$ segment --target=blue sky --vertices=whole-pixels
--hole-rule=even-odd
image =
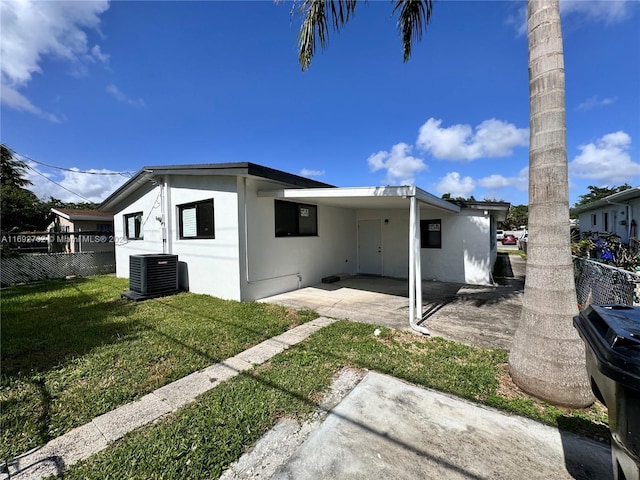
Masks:
[[[527,50],[523,1],[436,1],[432,22],[408,63],[404,63],[391,1],[360,3],[355,18],[330,39],[328,51],[317,53],[309,71],[302,72],[297,61],[297,34],[302,17],[291,14],[293,3],[262,1],[137,2],[111,1],[40,2],[2,0],[1,137],[14,151],[27,156],[34,191],[42,198],[53,196],[66,201],[103,200],[132,173],[147,165],[249,161],[345,187],[413,183],[430,192],[527,203],[528,115]],[[571,204],[587,191],[587,186],[640,185],[640,1],[561,2],[565,55],[567,130]],[[92,176],[75,170],[106,174]],[[52,169],[42,163],[71,170]]]

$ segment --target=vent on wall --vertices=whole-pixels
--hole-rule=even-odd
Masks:
[[[170,295],[177,293],[179,289],[178,284],[178,256],[169,254],[142,254],[129,256],[129,276],[130,281],[129,286],[130,290],[121,295],[134,300],[141,300],[156,297]]]

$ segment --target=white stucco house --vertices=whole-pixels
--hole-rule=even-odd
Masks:
[[[407,278],[410,284],[411,312],[421,303],[420,279],[477,284],[492,284],[491,272],[497,255],[496,222],[504,220],[510,204],[502,202],[477,202],[458,204],[441,199],[414,186],[400,186],[340,188],[252,163],[228,163],[145,167],[103,202],[99,210],[114,212],[117,276],[129,277],[129,255],[152,253],[170,253],[178,256],[181,267],[180,282],[192,292],[209,294],[227,299],[250,301],[319,283],[322,278],[340,273],[376,275]]]
[[[581,233],[590,232],[596,235],[607,233],[618,235],[621,243],[628,244],[631,239],[638,239],[637,225],[640,220],[640,187],[636,187],[616,193],[596,201],[576,207],[574,211],[579,214],[579,224]]]

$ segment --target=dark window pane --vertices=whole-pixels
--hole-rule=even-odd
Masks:
[[[441,248],[442,243],[441,238],[441,220],[439,219],[437,220],[421,220],[420,224],[421,232],[421,248]]]
[[[299,204],[294,202],[276,201],[274,206],[275,210],[275,237],[294,236],[317,236],[317,206],[311,205]]]
[[[215,238],[214,217],[214,210],[213,199],[202,201],[178,206],[179,217],[180,239],[204,238],[211,239]]]
[[[299,223],[299,235],[317,235],[317,209],[315,206],[299,205],[298,207]]]
[[[197,233],[198,237],[214,238],[214,221],[213,200],[210,201],[204,202],[197,205]]]

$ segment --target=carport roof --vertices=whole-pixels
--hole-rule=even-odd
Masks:
[[[454,213],[461,212],[459,206],[435,196],[415,186],[382,186],[380,187],[345,187],[323,188],[299,188],[257,191],[259,197],[279,198],[347,208],[409,208],[410,198],[415,197],[420,203]]]

